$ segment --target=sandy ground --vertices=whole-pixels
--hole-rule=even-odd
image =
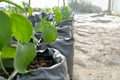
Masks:
[[[74,19],[74,27],[73,25],[74,30],[73,31],[75,40],[74,51],[74,73],[73,80],[120,80],[120,17],[110,16],[102,14],[75,14]]]

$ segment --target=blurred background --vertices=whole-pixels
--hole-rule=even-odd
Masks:
[[[96,13],[96,12],[98,13],[103,11],[104,12],[109,11],[110,13],[119,14],[120,14],[120,7],[119,9],[120,0],[10,0],[13,1],[18,4],[22,5],[22,1],[23,1],[31,5],[32,8],[43,8],[41,9],[46,8],[51,8],[55,6],[63,6],[65,3],[65,5],[69,5],[72,9],[73,11],[78,13],[81,12]],[[4,3],[0,3],[0,8],[3,8],[4,6],[8,6],[8,5]]]

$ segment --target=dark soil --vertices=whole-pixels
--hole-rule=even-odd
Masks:
[[[4,72],[3,70],[0,70],[0,76],[4,76],[5,78],[9,78],[8,77]],[[12,68],[6,68],[6,69],[10,76],[11,72],[12,73],[14,69]]]
[[[53,58],[49,56],[50,57],[36,57],[30,64],[27,69],[30,70],[31,69],[35,69],[43,67],[50,67],[56,63]]]
[[[27,70],[40,68],[43,67],[50,67],[55,64],[56,64],[56,63],[53,58],[49,56],[45,57],[43,57],[39,56],[41,57],[36,57],[30,64],[27,69]],[[4,77],[8,78],[8,77],[1,69],[0,72],[0,76],[4,76]],[[11,74],[13,70],[14,69],[10,68],[6,70],[10,73],[8,74]]]

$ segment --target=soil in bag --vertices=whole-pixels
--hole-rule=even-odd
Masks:
[[[49,53],[46,49],[46,51],[42,53],[38,52],[40,53],[37,53],[37,55],[34,59],[30,64],[29,66],[28,64],[27,70],[40,68],[43,67],[50,67],[55,64],[56,64],[55,59],[54,61],[53,57],[48,54]]]
[[[0,76],[4,76],[2,77],[8,78],[8,77],[4,72],[3,70],[0,70]],[[14,69],[12,68],[6,68],[7,71],[9,75],[12,73]]]

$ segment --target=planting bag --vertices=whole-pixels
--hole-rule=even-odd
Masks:
[[[32,22],[33,27],[34,25],[35,27],[35,23],[42,21],[41,20],[40,16],[37,14],[29,16],[28,15],[28,19]]]
[[[62,20],[59,24],[56,25],[59,26],[63,26],[61,27],[66,26],[72,26],[73,22],[73,19],[66,19]]]
[[[23,75],[17,75],[17,76],[16,80],[70,80],[68,74],[67,68],[66,59],[59,51],[55,49],[49,48],[50,54],[51,56],[52,54],[54,61],[55,59],[56,64],[50,67],[44,67],[37,69],[36,69],[33,71]]]
[[[68,74],[69,72],[70,79],[72,79],[73,69],[73,64],[74,50],[74,40],[71,28],[72,28],[71,25],[71,24],[66,25],[68,24],[61,24],[61,22],[57,28],[58,30],[58,37],[56,41],[50,44],[49,43],[49,47],[57,49],[66,57],[68,68]]]

